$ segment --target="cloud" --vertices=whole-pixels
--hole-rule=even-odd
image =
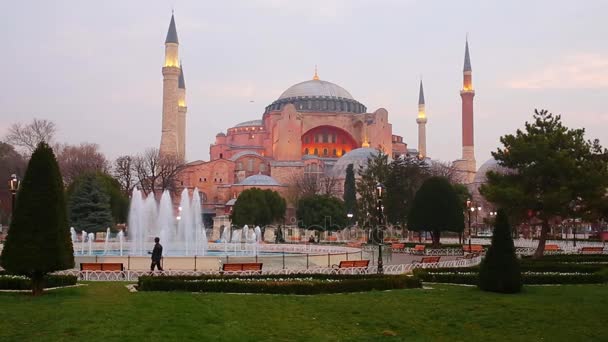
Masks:
[[[541,71],[533,73],[529,75],[521,75],[507,82],[507,86],[514,89],[587,89],[608,88],[608,56],[599,54],[587,53],[579,53],[562,58],[559,62],[550,64],[541,69]]]

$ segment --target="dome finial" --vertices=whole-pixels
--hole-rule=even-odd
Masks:
[[[317,65],[315,65],[315,72],[313,78],[313,80],[319,80],[319,77],[317,71]]]

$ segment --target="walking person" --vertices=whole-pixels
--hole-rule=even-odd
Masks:
[[[163,271],[163,270],[161,263],[163,246],[158,242],[160,241],[159,237],[155,237],[154,242],[155,240],[155,244],[152,252],[148,252],[153,255],[151,256],[152,262],[150,268],[152,273],[154,271],[155,265],[159,271]]]

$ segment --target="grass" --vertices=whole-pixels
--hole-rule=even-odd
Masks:
[[[89,283],[88,286],[64,289],[48,292],[41,298],[34,298],[26,294],[0,293],[0,341],[139,341],[149,340],[202,341],[374,341],[380,339],[418,341],[539,341],[608,340],[608,327],[605,322],[608,312],[608,285],[526,286],[523,293],[516,295],[503,295],[481,292],[473,287],[431,284],[432,289],[414,289],[379,292],[306,296],[168,293],[152,292],[130,294],[123,283]]]

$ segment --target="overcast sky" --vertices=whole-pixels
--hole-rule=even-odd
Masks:
[[[544,108],[561,115],[568,126],[586,128],[588,138],[598,138],[608,146],[608,1],[405,1],[255,0],[243,1],[23,1],[4,3],[0,17],[2,81],[0,85],[0,138],[11,123],[29,121],[35,117],[53,120],[59,128],[57,140],[70,143],[97,142],[109,158],[141,152],[148,147],[158,147],[161,132],[163,46],[171,14],[174,7],[187,88],[187,160],[209,159],[209,147],[217,133],[243,121],[260,119],[264,109],[289,86],[312,78],[315,63],[321,79],[340,84],[371,111],[387,108],[394,134],[401,135],[411,148],[417,148],[416,126],[418,82],[423,75],[427,110],[427,148],[429,157],[454,161],[461,156],[461,88],[465,35],[469,36],[475,95],[475,146],[479,166],[499,144],[499,136],[513,132],[530,119],[534,108]]]

